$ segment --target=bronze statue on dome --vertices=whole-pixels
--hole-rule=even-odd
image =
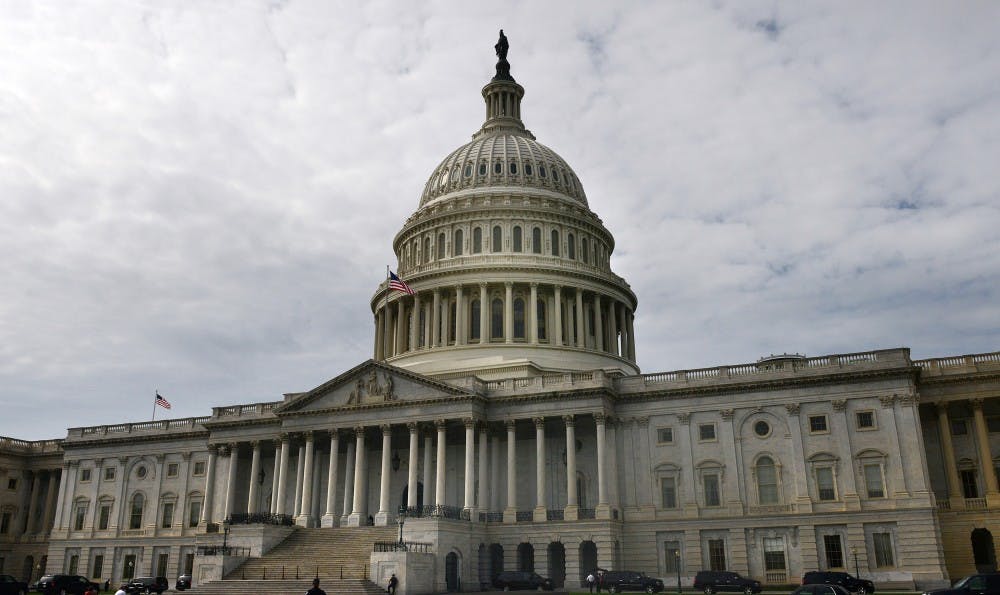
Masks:
[[[506,61],[507,55],[509,48],[509,44],[507,38],[504,33],[502,28],[499,33],[499,39],[495,47],[496,53],[500,61]]]
[[[498,57],[498,61],[496,65],[496,74],[492,80],[495,81],[502,80],[514,82],[513,78],[510,74],[510,65],[507,60],[507,56],[509,48],[509,41],[501,28],[499,35],[499,39],[495,46],[495,50]]]

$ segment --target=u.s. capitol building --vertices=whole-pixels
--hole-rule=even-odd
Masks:
[[[277,578],[278,561],[290,579],[292,562],[277,557],[284,544],[336,542],[339,550],[356,549],[353,559],[302,560],[302,576],[364,575],[381,584],[392,571],[400,574],[407,593],[480,586],[501,570],[531,569],[574,588],[595,568],[635,570],[687,585],[699,569],[731,569],[771,584],[796,583],[807,570],[840,569],[872,579],[879,586],[929,587],[980,568],[995,568],[994,540],[1000,503],[997,475],[1000,421],[1000,353],[913,361],[905,348],[812,357],[781,355],[742,364],[642,374],[636,362],[634,314],[639,302],[627,282],[610,269],[615,239],[594,211],[575,170],[524,127],[521,111],[523,92],[499,48],[497,74],[482,90],[487,115],[481,128],[431,172],[416,209],[392,241],[399,275],[414,293],[380,287],[372,297],[374,357],[307,392],[287,394],[280,400],[214,408],[208,417],[73,428],[60,440],[32,442],[0,438],[0,573],[33,580],[42,572],[63,572],[116,582],[132,576],[193,574],[196,584],[215,579]],[[410,546],[405,553],[386,546],[401,533]]]

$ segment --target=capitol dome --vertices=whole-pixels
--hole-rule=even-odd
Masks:
[[[556,152],[539,142],[521,121],[521,102],[525,89],[512,78],[504,51],[497,65],[497,74],[481,90],[486,106],[486,120],[470,141],[452,152],[433,170],[423,190],[418,207],[393,240],[398,275],[412,288],[412,295],[382,284],[370,301],[375,320],[375,358],[424,374],[446,378],[477,377],[495,379],[541,376],[554,372],[601,370],[608,375],[637,375],[633,321],[637,300],[626,281],[611,271],[610,261],[615,239],[592,210],[576,172]]]

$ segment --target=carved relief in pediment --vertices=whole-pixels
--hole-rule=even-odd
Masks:
[[[365,378],[360,376],[356,379],[354,388],[350,392],[347,404],[358,404],[382,401],[391,401],[397,399],[394,391],[393,380],[391,375],[387,373],[380,374],[373,368]]]

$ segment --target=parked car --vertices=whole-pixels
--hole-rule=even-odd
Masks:
[[[830,584],[814,584],[801,586],[794,590],[791,595],[850,595],[850,593],[844,588],[838,585]]]
[[[990,573],[986,574],[977,574],[966,576],[955,583],[951,588],[928,591],[923,595],[1000,595],[1000,574],[996,573]]]
[[[874,592],[875,586],[872,581],[855,577],[846,572],[826,571],[809,571],[802,576],[802,585],[817,584],[831,584],[840,586],[852,593],[856,593],[859,595],[867,595]]]
[[[761,592],[762,588],[759,581],[743,577],[736,572],[724,571],[699,571],[694,580],[694,589],[703,591],[707,595],[719,592],[741,592],[746,595],[750,595]]]
[[[187,574],[183,574],[178,577],[175,586],[175,590],[182,591],[191,588],[192,584],[192,576]]]
[[[168,580],[164,577],[135,577],[126,584],[126,592],[130,594],[144,595],[152,593],[160,594],[169,589]]]
[[[493,581],[493,586],[506,591],[524,589],[536,590],[540,588],[549,591],[554,590],[554,585],[551,579],[545,578],[533,572],[519,571],[504,571],[497,574]]]
[[[38,591],[47,595],[81,595],[91,587],[99,588],[99,585],[80,575],[72,575],[57,574],[53,575],[45,575],[39,580],[36,587]]]
[[[647,593],[656,593],[664,591],[664,583],[659,579],[646,576],[645,573],[632,571],[606,571],[603,576],[603,587],[612,593],[619,593],[629,591],[644,591]]]
[[[0,575],[0,595],[26,595],[28,592],[28,587],[27,583],[21,581],[17,581],[12,575]]]

